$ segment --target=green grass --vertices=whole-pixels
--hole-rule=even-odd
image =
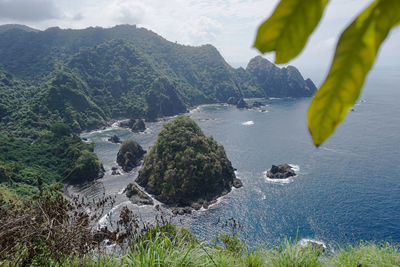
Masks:
[[[377,244],[360,242],[358,246],[350,246],[339,248],[336,252],[320,250],[311,246],[305,247],[299,246],[296,241],[285,239],[273,248],[260,247],[249,249],[237,237],[227,236],[217,237],[218,243],[208,244],[195,239],[191,231],[168,224],[163,226],[152,228],[144,235],[134,240],[124,255],[117,255],[96,251],[80,257],[67,255],[58,262],[46,257],[46,250],[40,258],[41,266],[117,266],[180,267],[184,266],[191,267],[233,267],[237,266],[244,267],[297,266],[295,267],[334,266],[400,266],[400,252],[399,247],[388,243]],[[0,259],[0,266],[14,266],[9,262],[5,262]],[[22,255],[25,250],[21,250]]]
[[[327,263],[328,266],[400,266],[400,253],[399,246],[395,246],[391,244],[387,243],[379,244],[369,243],[365,243],[361,242],[357,247],[349,246],[341,249],[331,257],[329,259]]]
[[[400,253],[399,249],[392,245],[387,243],[379,245],[371,243],[367,244],[363,243],[355,247],[349,246],[345,248],[340,248],[336,253],[328,252],[323,253],[310,247],[301,247],[286,239],[278,247],[271,249],[256,248],[252,250],[244,249],[239,252],[233,252],[221,246],[213,246],[207,245],[198,241],[194,242],[189,242],[185,239],[175,238],[170,239],[166,233],[159,232],[148,239],[141,239],[130,247],[124,256],[102,256],[96,259],[88,256],[84,258],[66,258],[62,264],[49,264],[55,266],[139,266],[160,267],[179,266],[196,267],[200,266],[209,267],[217,266],[225,267],[244,266],[242,267],[283,266],[305,266],[309,267],[316,266],[400,266]]]

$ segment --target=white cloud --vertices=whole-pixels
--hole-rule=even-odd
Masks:
[[[227,61],[236,66],[246,66],[248,61],[258,53],[252,46],[257,28],[271,13],[279,1],[277,0],[138,0],[11,0],[16,3],[29,2],[48,3],[43,7],[43,11],[50,10],[44,18],[33,21],[29,26],[43,29],[53,26],[59,26],[63,28],[83,28],[91,26],[111,27],[117,24],[137,24],[153,31],[171,41],[176,41],[181,44],[198,45],[210,43],[217,47]],[[341,32],[372,0],[331,0],[322,21],[316,31],[311,37],[303,53],[289,64],[304,68],[311,68],[317,66],[321,72],[325,72],[329,66],[337,39]],[[381,53],[378,62],[382,64],[399,64],[400,56],[397,50],[400,40],[399,34],[392,34]],[[19,21],[23,23],[28,20],[21,18],[3,19],[3,23],[15,23]],[[10,0],[0,0],[0,4],[12,2]],[[62,14],[55,15],[54,10],[62,10]],[[273,59],[273,54],[267,54],[266,58]],[[24,18],[30,18],[25,13]]]
[[[58,8],[55,2],[51,0],[0,0],[0,21],[8,20],[12,22],[37,22],[62,17],[62,14]]]

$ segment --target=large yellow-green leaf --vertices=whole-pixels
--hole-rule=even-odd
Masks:
[[[281,0],[271,16],[259,27],[254,46],[262,53],[273,51],[276,51],[275,63],[285,63],[297,56],[303,49],[310,35],[314,30],[321,18],[328,0]]]
[[[354,21],[342,34],[338,42],[333,62],[327,77],[320,89],[318,90],[311,103],[308,112],[308,127],[313,139],[314,144],[318,146],[324,142],[333,132],[338,124],[343,121],[348,111],[355,103],[358,98],[366,76],[371,68],[373,64],[380,46],[387,36],[392,27],[396,26],[400,19],[400,0],[377,0],[357,17]]]

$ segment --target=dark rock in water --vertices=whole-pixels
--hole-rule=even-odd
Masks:
[[[102,163],[100,163],[100,169],[98,175],[98,179],[103,178],[105,173],[105,171],[104,167]]]
[[[252,104],[252,107],[259,107],[264,106],[266,105],[260,102],[256,101]]]
[[[121,173],[120,172],[116,170],[112,170],[112,174],[110,175],[121,175]]]
[[[127,128],[131,129],[133,132],[138,132],[145,131],[146,127],[143,119],[136,119],[130,118],[132,119],[121,121],[119,124],[120,127]]]
[[[243,98],[230,97],[227,99],[227,103],[232,105],[236,105],[237,108],[247,108],[249,107],[247,103],[245,102]]]
[[[277,166],[276,165],[272,165],[271,169],[267,171],[267,177],[274,179],[283,179],[291,177],[296,175],[295,171],[294,171],[290,165],[286,164],[282,164]]]
[[[112,171],[112,175],[121,175],[121,173],[119,172],[117,167],[113,166],[111,169]]]
[[[242,187],[243,185],[240,179],[234,178],[233,181],[233,187],[238,188]]]
[[[153,205],[154,203],[153,199],[146,194],[137,187],[134,183],[130,183],[125,190],[127,196],[130,200],[133,203],[139,205]]]
[[[88,139],[86,138],[82,138],[83,141],[88,141]]]
[[[192,208],[188,207],[172,207],[171,210],[174,215],[178,215],[191,214],[192,212]]]
[[[132,140],[125,140],[122,144],[119,151],[117,155],[117,162],[122,168],[125,172],[128,172],[139,165],[141,160],[142,160],[145,153],[146,153],[140,145],[136,142]]]
[[[132,131],[135,132],[141,132],[145,131],[146,127],[144,122],[143,119],[136,119],[131,128]]]
[[[122,143],[122,142],[118,136],[116,135],[115,135],[111,137],[107,140],[113,143]]]
[[[120,127],[125,128],[131,128],[133,125],[135,121],[134,119],[128,119],[130,120],[125,120],[120,122],[119,125]]]
[[[248,108],[248,104],[245,102],[243,98],[239,100],[236,105],[238,109],[239,108]]]

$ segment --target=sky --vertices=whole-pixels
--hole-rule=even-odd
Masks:
[[[132,24],[152,30],[168,40],[182,44],[197,46],[205,44],[212,44],[217,48],[228,63],[235,67],[245,67],[251,58],[260,54],[256,49],[252,48],[257,28],[272,12],[279,0],[95,0],[0,0],[0,24],[7,24],[11,23],[24,24],[37,29],[44,30],[49,27],[80,29],[92,26],[111,27],[120,24]],[[333,55],[338,36],[362,10],[373,1],[367,0],[330,0],[324,15],[318,27],[311,37],[302,53],[289,63],[299,68],[307,76],[314,76],[318,81],[328,71]],[[400,54],[397,49],[400,45],[400,30],[396,29],[390,35],[382,47],[375,65],[376,68],[400,68]],[[264,55],[268,60],[274,61],[274,53]]]

